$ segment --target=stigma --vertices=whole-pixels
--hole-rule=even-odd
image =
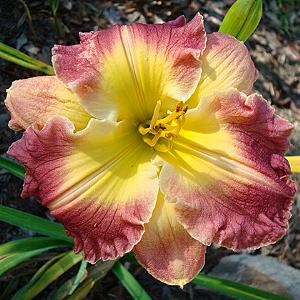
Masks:
[[[183,125],[184,120],[184,116],[188,108],[189,107],[182,102],[177,103],[174,111],[166,113],[168,114],[162,118],[160,118],[161,112],[160,113],[161,105],[160,99],[156,104],[151,120],[145,122],[139,125],[138,130],[143,137],[143,141],[151,147],[158,151],[162,152],[166,152],[171,149],[173,140],[177,137]]]

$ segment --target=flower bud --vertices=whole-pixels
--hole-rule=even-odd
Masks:
[[[246,41],[256,29],[261,19],[262,15],[262,0],[237,0],[231,7],[226,14],[220,27],[219,32],[221,32],[232,35],[242,42]]]

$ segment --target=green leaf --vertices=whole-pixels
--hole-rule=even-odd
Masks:
[[[71,295],[75,290],[78,286],[82,280],[86,271],[87,266],[88,262],[86,260],[82,260],[81,265],[76,276],[69,292],[69,295]]]
[[[48,247],[46,248],[42,248],[26,252],[22,252],[15,254],[13,254],[2,259],[1,260],[0,268],[1,266],[0,275],[0,276],[11,269],[15,267],[21,263],[29,259],[34,256],[36,256],[46,251],[56,247]]]
[[[112,260],[108,261],[99,261],[94,265],[88,268],[88,274],[87,279],[91,279],[96,280],[102,279],[114,265],[116,262],[116,260]]]
[[[38,280],[45,271],[59,259],[66,254],[64,253],[66,252],[62,253],[61,253],[55,256],[49,260],[41,267],[40,268],[35,274],[32,278],[31,281],[34,282]],[[18,290],[17,294],[21,294],[20,295],[25,291],[27,290],[27,284],[20,289]]]
[[[38,249],[39,248],[51,246],[55,245],[62,246],[70,246],[70,243],[67,242],[62,240],[46,237],[29,237],[31,238],[27,238],[11,241],[0,245],[0,257],[3,256],[17,253],[29,251]]]
[[[67,298],[68,296],[68,294],[75,280],[76,276],[73,276],[72,278],[64,282],[64,283],[54,290],[53,289],[49,295],[48,294],[47,300],[62,300]]]
[[[32,299],[36,296],[54,281],[72,267],[82,260],[82,255],[80,254],[75,255],[73,251],[70,251],[57,261],[48,268],[41,267],[44,269],[42,271],[38,271],[38,276],[33,277],[27,285],[26,285],[13,296],[12,300],[28,300]]]
[[[262,5],[262,0],[237,0],[231,7],[226,14],[224,18],[220,27],[219,31],[224,33],[229,34],[235,37],[239,40],[244,42],[251,36],[258,26],[261,19],[263,10]]]
[[[71,300],[79,300],[86,299],[86,297],[95,285],[96,281],[92,280],[88,280],[90,281],[85,282],[76,292],[66,299]]]
[[[2,168],[6,170],[12,174],[20,178],[21,179],[23,179],[25,174],[25,170],[24,167],[15,161],[11,159],[7,158],[3,156],[0,156],[0,168]]]
[[[135,300],[151,300],[151,298],[129,271],[119,262],[116,262],[112,270],[115,275],[120,281],[124,287]]]
[[[19,279],[18,278],[14,278],[14,280],[9,280],[11,281],[7,282],[5,287],[3,291],[1,291],[0,300],[5,300],[10,299],[9,296],[10,295],[15,291],[19,283]]]
[[[31,57],[25,54],[20,51],[6,45],[0,42],[0,58],[2,58],[6,60],[16,64],[24,67],[27,68],[39,71],[49,75],[54,75],[54,71],[52,67],[51,66]]]
[[[22,5],[24,9],[26,16],[27,16],[29,28],[33,35],[36,36],[32,23],[32,17],[28,6],[25,1],[26,0],[19,0],[19,1]]]
[[[94,286],[96,282],[102,279],[114,265],[116,261],[98,261],[96,264],[88,268],[87,271],[88,275],[85,279],[75,291],[72,295],[67,298],[69,300],[78,300],[85,299],[88,294]],[[64,298],[56,298],[52,299],[52,298],[49,300],[61,300]]]
[[[28,238],[9,242],[4,244],[0,246],[0,276],[12,268],[25,261],[32,257],[42,253],[50,249],[61,247],[65,247],[70,245],[69,243],[61,240],[51,238],[43,237],[37,237],[33,238]]]
[[[60,1],[58,0],[49,0],[49,1],[53,15],[56,16],[57,14],[58,9],[59,7]]]
[[[207,288],[218,292],[225,295],[234,297],[238,299],[249,300],[291,300],[291,298],[275,295],[271,293],[254,288],[247,285],[242,284],[219,278],[203,274],[199,274],[192,282],[198,284]]]
[[[99,261],[95,264],[87,268],[86,273],[84,278],[81,278],[82,281],[73,293],[67,297],[76,279],[77,275],[68,280],[62,284],[59,288],[54,291],[49,295],[48,300],[62,300],[66,298],[66,296],[68,300],[80,300],[85,298],[93,287],[95,283],[103,278],[114,265],[115,261]]]
[[[66,241],[70,243],[73,243],[72,239],[67,236],[64,230],[64,227],[60,224],[55,222],[49,221],[43,218],[11,208],[0,205],[0,221],[2,221],[19,227],[28,230],[35,232],[51,237]]]
[[[31,280],[33,281],[37,281],[45,271],[59,259],[63,257],[66,253],[64,252],[55,256],[50,259],[41,267],[40,268],[35,274],[32,278]]]

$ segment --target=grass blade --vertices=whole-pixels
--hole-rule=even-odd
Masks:
[[[32,278],[31,281],[36,281],[52,264],[66,254],[64,253],[60,253],[49,260],[45,263],[44,264],[35,274]],[[20,295],[24,292],[22,291],[26,291],[27,287],[27,284],[20,289],[18,290],[17,294]]]
[[[25,54],[20,51],[6,45],[0,42],[0,58],[2,58],[6,60],[16,64],[24,67],[42,72],[48,75],[54,75],[54,71],[52,67],[51,66],[31,57]]]
[[[67,242],[56,239],[44,237],[38,237],[34,238],[28,238],[9,242],[4,244],[0,246],[0,276],[12,268],[34,256],[38,255],[48,250],[59,247],[65,247],[71,245]]]
[[[14,278],[14,280],[9,280],[11,281],[7,282],[6,286],[2,292],[1,290],[0,300],[5,300],[9,299],[9,295],[13,293],[13,291],[15,291],[19,283],[19,279],[18,278]]]
[[[0,205],[0,221],[2,221],[19,227],[28,230],[42,234],[47,236],[66,241],[72,244],[72,239],[67,236],[62,225],[58,223],[50,221],[40,217],[11,208]]]
[[[82,254],[75,255],[73,251],[70,251],[48,268],[43,268],[42,272],[38,271],[40,276],[35,276],[30,282],[15,294],[12,298],[12,300],[28,300],[32,299],[36,296],[55,280],[67,271],[72,267],[82,260]]]
[[[218,292],[225,295],[234,297],[238,299],[249,300],[291,300],[291,298],[275,295],[268,292],[264,291],[242,284],[233,282],[228,280],[207,275],[203,274],[199,274],[192,282]]]
[[[30,251],[13,254],[2,259],[1,258],[0,268],[1,268],[0,272],[0,276],[11,269],[15,267],[21,263],[29,259],[34,256],[36,256],[42,253],[56,247],[44,247],[46,248],[42,248]]]
[[[32,19],[30,11],[28,6],[25,1],[26,0],[19,0],[19,1],[22,5],[24,9],[26,16],[28,20],[28,22],[29,28],[34,37],[36,37],[36,36],[32,23]]]
[[[94,286],[96,282],[94,280],[90,280],[86,282],[80,287],[80,288],[76,290],[76,292],[66,299],[70,300],[79,300],[86,299],[86,297],[92,289]]]
[[[74,283],[76,276],[73,276],[72,278],[66,281],[61,285],[50,293],[47,298],[47,300],[60,300],[67,299],[69,300],[69,292],[71,288]],[[80,298],[83,299],[85,298]]]
[[[96,283],[98,281],[105,277],[107,273],[111,270],[115,263],[115,261],[99,261],[94,265],[92,266],[87,269],[88,276],[86,278],[81,284],[75,291],[73,294],[68,297],[68,300],[78,300],[85,299]]]
[[[29,237],[31,238],[26,238],[18,240],[11,241],[0,245],[0,257],[8,255],[17,253],[30,251],[35,250],[39,248],[51,246],[55,245],[60,246],[70,246],[70,243],[67,242],[62,240],[46,237]]]
[[[70,295],[73,293],[80,283],[85,274],[88,262],[86,260],[82,260],[80,267],[76,276],[69,292],[69,296]]]
[[[55,17],[57,14],[58,9],[60,4],[60,0],[49,0],[52,12]]]
[[[37,281],[45,271],[59,259],[63,257],[65,254],[65,252],[63,252],[53,257],[49,260],[41,267],[40,268],[35,274],[32,278],[31,281]]]
[[[151,300],[151,298],[129,271],[119,262],[116,262],[112,270],[115,275],[120,281],[121,283],[124,287],[135,300]]]
[[[25,170],[25,168],[21,165],[15,161],[11,159],[7,158],[3,156],[0,156],[0,168],[2,168],[6,170],[12,174],[22,179],[24,178]]]

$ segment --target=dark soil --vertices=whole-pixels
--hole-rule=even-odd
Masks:
[[[118,1],[64,0],[60,1],[56,23],[48,1],[36,0],[26,0],[33,21],[31,27],[21,2],[9,0],[0,0],[0,41],[5,43],[47,63],[50,63],[50,50],[54,44],[73,44],[78,43],[78,32],[103,29],[116,23],[128,24],[135,21],[154,23],[162,21],[167,21],[183,14],[189,19],[198,11],[204,15],[205,25],[208,32],[216,31],[227,9],[233,1],[180,1],[176,0],[162,1]],[[246,43],[250,50],[253,59],[259,71],[260,75],[255,87],[265,98],[271,101],[281,115],[289,119],[295,125],[295,130],[292,140],[291,154],[300,154],[300,49],[300,1],[264,1],[265,5],[263,19],[257,31]],[[15,133],[6,127],[9,117],[4,105],[5,91],[14,80],[41,75],[40,73],[26,69],[0,59],[0,154],[5,153],[11,143],[20,137],[20,133]],[[131,267],[131,269],[141,283],[154,299],[217,299],[216,294],[190,284],[182,290],[176,287],[171,287],[161,284],[140,268]],[[299,207],[296,200],[288,234],[280,241],[274,245],[263,248],[255,253],[276,256],[280,261],[300,269],[300,220]],[[0,204],[16,208],[44,217],[49,217],[46,210],[33,199],[20,200],[20,195],[22,184],[21,180],[0,169]],[[113,275],[109,274],[92,292],[87,299],[131,299],[127,293]],[[0,243],[33,235],[33,233],[0,222]],[[224,255],[233,254],[228,249],[211,247],[208,252],[204,272],[209,272]],[[39,262],[35,261],[32,266],[26,266],[22,279],[18,281],[19,287],[31,277]],[[0,291],[6,286],[8,282],[20,277],[17,270],[12,276],[0,278]],[[59,283],[55,283],[49,288],[48,292],[55,287]],[[298,183],[300,177],[294,176]]]

